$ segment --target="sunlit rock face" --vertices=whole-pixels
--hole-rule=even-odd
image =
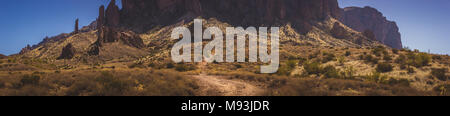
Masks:
[[[372,31],[377,41],[379,41],[384,44],[393,48],[402,48],[402,45],[401,36],[399,32],[399,29],[396,23],[392,21],[388,21],[383,15],[382,13],[375,9],[370,7],[358,8],[360,7],[349,7],[343,9],[342,14],[340,21],[351,28],[357,31],[363,32]]]

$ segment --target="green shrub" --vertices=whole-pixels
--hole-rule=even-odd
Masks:
[[[385,48],[386,47],[380,46],[375,47],[373,50],[372,48],[372,53],[376,55],[374,56],[381,56],[381,54],[387,55],[388,53]]]
[[[344,64],[346,60],[344,56],[339,56],[341,57],[337,57],[337,60],[340,65],[343,65]]]
[[[142,62],[137,62],[139,63],[134,63],[128,66],[130,68],[146,68],[145,64],[144,66]]]
[[[411,67],[405,69],[407,70],[409,74],[411,74],[415,73],[415,69]]]
[[[289,60],[284,64],[286,65],[282,65],[279,69],[277,73],[279,75],[290,75],[290,74],[292,71],[293,70],[296,68],[297,64],[298,63],[294,60]]]
[[[410,81],[406,79],[395,79],[391,78],[386,81],[388,82],[385,82],[385,84],[394,85],[406,86],[410,86]]]
[[[359,57],[360,60],[366,60],[363,58],[365,58],[363,54],[359,55]]]
[[[99,89],[98,87],[95,94],[98,96],[102,96],[106,95],[111,96],[118,95],[122,95],[130,89],[132,82],[115,76],[109,72],[102,72],[100,76],[97,77],[95,81],[101,85]]]
[[[382,77],[380,73],[378,72],[373,72],[372,74],[367,76],[366,79],[369,81],[378,83],[379,81],[379,79],[380,81]]]
[[[174,68],[176,66],[171,62],[167,63],[166,64],[166,68]]]
[[[341,76],[341,72],[333,66],[329,65],[329,66],[322,67],[321,68],[320,63],[316,62],[308,62],[304,64],[304,66],[305,72],[309,75],[314,74],[318,75],[322,75],[327,78],[340,78]]]
[[[306,58],[300,57],[299,56],[297,63],[297,65],[301,65],[300,66],[304,64],[304,63],[308,61]]]
[[[394,62],[400,64],[406,64],[406,56],[402,54],[400,55],[398,55],[400,56],[396,58]]]
[[[175,67],[175,71],[176,70],[180,72],[184,72],[187,71],[196,70],[196,67],[192,65],[181,63],[179,65],[178,63]]]
[[[39,75],[34,75],[34,74],[32,75],[24,75],[20,81],[21,83],[21,85],[38,85],[41,78]]]
[[[434,60],[441,60],[443,58],[441,56],[437,55],[433,55],[432,58]]]
[[[235,64],[233,65],[237,68],[241,68],[244,67],[240,64]]]
[[[335,55],[331,53],[325,53],[327,52],[323,53],[322,63],[327,63],[325,62],[333,61],[335,59]]]
[[[327,78],[340,78],[340,74],[339,70],[338,70],[333,66],[327,66],[323,68],[322,71],[321,71],[323,75]]]
[[[429,65],[430,62],[431,64],[431,56],[425,53],[416,53],[418,54],[411,52],[410,51],[407,55],[408,59],[406,62],[407,63],[410,65],[414,66],[418,68]]]
[[[444,96],[449,96],[450,94],[449,90],[450,88],[450,83],[444,83],[446,84],[442,84],[435,87],[434,90],[435,91],[439,92],[439,95]]]
[[[368,63],[377,64],[379,60],[378,58],[372,56],[372,55],[368,55],[364,57],[364,61]]]
[[[315,62],[307,62],[304,64],[304,68],[307,74],[312,75],[310,74],[315,74],[319,75],[321,73],[320,64],[321,63]]]
[[[286,62],[286,66],[291,69],[293,69],[297,66],[297,62],[294,60],[290,60]]]
[[[431,75],[436,78],[440,80],[444,81],[448,80],[448,75],[447,77],[445,73],[446,73],[448,69],[444,68],[433,68],[431,72]]]
[[[383,60],[387,61],[391,61],[392,59],[393,58],[389,55],[384,55]]]
[[[394,54],[398,54],[398,51],[400,50],[393,48],[392,51]]]
[[[393,70],[393,66],[389,63],[379,63],[376,68],[376,71],[379,72],[383,73],[387,72],[391,72]]]
[[[420,53],[416,55],[415,59],[414,66],[419,67],[421,67],[429,65],[430,61],[431,63],[431,58],[428,54],[424,53]]]
[[[342,73],[341,71],[341,76],[345,79],[354,79],[355,69],[354,70],[353,66],[349,66],[351,67],[346,67]]]
[[[345,56],[350,56],[351,54],[351,52],[350,51],[346,51],[345,54]]]

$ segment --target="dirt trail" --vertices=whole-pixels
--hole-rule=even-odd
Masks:
[[[237,80],[231,80],[224,76],[218,76],[208,75],[204,72],[201,73],[203,74],[198,75],[194,75],[193,77],[198,80],[200,86],[200,90],[198,94],[201,96],[256,96],[260,95],[263,91],[263,89],[261,88],[246,82]],[[200,69],[205,69],[207,64],[203,62],[200,66]]]

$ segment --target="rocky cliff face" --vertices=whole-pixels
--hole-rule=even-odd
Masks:
[[[328,15],[339,19],[340,15],[340,9],[338,6],[337,0],[122,0],[123,6],[121,13],[121,24],[128,26],[148,26],[154,24],[171,24],[183,20],[189,20],[198,16],[206,17],[214,17],[232,24],[245,26],[250,25],[254,26],[263,24],[266,25],[270,25],[288,22],[293,23],[298,30],[302,32],[308,31],[311,26],[310,22],[325,19]]]
[[[399,28],[397,26],[395,22],[389,21],[380,12],[373,8],[369,7],[360,8],[358,7],[347,7],[349,8],[344,8],[342,12],[342,16],[340,19],[341,22],[353,29],[357,31],[363,32],[367,32],[372,31],[376,39],[377,40],[384,44],[393,48],[402,48],[402,45],[401,36],[399,32]]]
[[[337,18],[340,17],[340,10],[336,0],[122,0],[123,9],[119,10],[115,0],[112,0],[107,7],[101,6],[99,10],[99,16],[97,20],[98,40],[90,48],[89,55],[98,55],[100,51],[99,48],[105,43],[109,43],[120,42],[133,47],[140,48],[144,47],[142,39],[133,32],[143,32],[147,31],[156,25],[168,25],[183,21],[189,21],[199,16],[207,18],[212,17],[228,22],[234,25],[243,26],[273,25],[287,22],[292,23],[297,30],[301,33],[307,33],[311,28],[312,21],[320,21],[330,16]]]

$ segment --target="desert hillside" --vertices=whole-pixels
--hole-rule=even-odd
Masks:
[[[450,95],[448,91],[450,87],[449,79],[450,57],[446,55],[441,55],[421,52],[402,47],[396,23],[388,21],[374,8],[339,8],[336,0],[211,0],[122,0],[122,10],[113,1],[107,6],[99,6],[99,17],[90,25],[78,30],[78,19],[74,32],[46,38],[40,44],[25,47],[20,54],[8,56],[0,56],[0,95],[42,95],[73,96],[128,96],[132,95],[155,96],[298,96],[393,96],[414,95],[427,96]],[[257,26],[280,27],[280,58],[281,66],[276,74],[261,74],[258,67],[263,63],[175,63],[171,60],[170,51],[177,41],[170,37],[173,29],[181,26],[189,28],[193,33],[194,19],[203,19],[203,28],[217,27],[224,32],[226,27],[240,27]],[[360,16],[369,13],[372,17]],[[266,8],[266,10],[254,10],[259,8]],[[204,45],[210,42],[204,40]]]

